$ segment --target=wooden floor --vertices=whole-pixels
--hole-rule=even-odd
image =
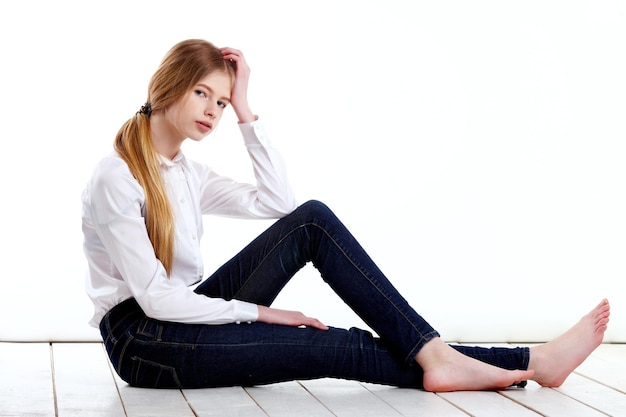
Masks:
[[[513,389],[497,392],[462,392],[435,394],[420,391],[329,379],[284,383],[261,387],[188,390],[156,390],[131,388],[112,373],[102,343],[0,343],[0,416],[105,416],[109,417],[124,416],[211,416],[268,417],[387,416],[567,416],[626,416],[626,344],[602,344],[570,377],[562,387],[557,389],[542,388],[530,381],[526,389]]]

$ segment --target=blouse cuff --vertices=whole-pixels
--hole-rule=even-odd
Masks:
[[[238,125],[243,126],[241,125],[246,125],[253,124],[257,121],[259,120],[259,116],[258,115],[254,115],[254,121],[244,123],[238,122]]]
[[[265,145],[269,145],[270,143],[269,139],[265,130],[264,126],[257,116],[255,121],[243,124],[239,124],[239,127],[246,145],[256,145],[260,144]]]
[[[237,304],[235,316],[238,317],[237,322],[255,322],[258,318],[258,305],[251,303],[237,300]]]

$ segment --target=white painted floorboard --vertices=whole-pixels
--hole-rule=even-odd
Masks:
[[[243,388],[239,387],[234,387],[230,388],[223,388],[188,390],[184,390],[183,394],[191,406],[196,415],[204,417],[267,417],[267,415]]]
[[[525,389],[514,388],[498,392],[460,392],[433,394],[418,390],[405,389],[333,379],[288,382],[266,386],[187,390],[156,390],[130,387],[113,372],[101,343],[0,343],[0,416],[20,417],[25,416],[87,416],[127,417],[144,416],[193,417],[208,416],[231,417],[380,417],[413,416],[462,417],[466,416],[489,417],[561,416],[565,417],[588,416],[605,416],[626,417],[626,344],[602,344],[559,389],[542,388],[530,381]]]
[[[124,417],[125,413],[108,362],[101,358],[105,355],[103,345],[94,343],[74,344],[60,344],[51,344],[52,356],[54,367],[54,382],[57,401],[58,414],[65,416],[85,417],[85,410],[89,410],[89,416]]]
[[[264,386],[247,388],[247,391],[258,404],[260,408],[271,417],[285,417],[296,416],[319,417],[333,417],[332,412],[316,398],[311,395],[301,383],[294,381]]]
[[[44,417],[56,415],[49,344],[24,344],[0,343],[0,416],[36,416]]]

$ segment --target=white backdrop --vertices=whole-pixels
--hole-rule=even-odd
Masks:
[[[612,321],[605,340],[626,342],[626,296],[623,282],[626,275],[625,113],[626,107],[626,3],[619,1],[308,1],[129,1],[85,2],[55,1],[5,2],[0,6],[1,110],[4,151],[0,166],[3,196],[1,208],[2,267],[0,301],[0,340],[97,340],[97,331],[86,326],[92,309],[83,289],[85,267],[80,226],[80,193],[98,158],[109,152],[116,129],[144,103],[148,80],[167,50],[179,40],[195,37],[243,50],[252,69],[250,97],[253,109],[263,118],[276,146],[282,150],[299,200],[322,199],[334,209],[406,297],[450,341],[542,341],[557,335],[605,296],[613,303]],[[299,310],[337,326],[363,325],[321,282],[313,268],[305,268],[284,291],[276,305]],[[228,114],[215,134],[202,143],[185,145],[187,153],[242,181],[252,176],[232,113]],[[207,218],[204,244],[207,275],[270,223]]]

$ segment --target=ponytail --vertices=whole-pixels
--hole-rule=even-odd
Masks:
[[[127,164],[132,174],[144,189],[146,209],[146,226],[149,238],[153,246],[156,257],[160,260],[169,276],[172,268],[174,247],[174,223],[173,214],[161,175],[159,159],[151,138],[149,122],[149,115],[139,111],[135,116],[127,121],[118,132],[114,144],[115,149]]]

